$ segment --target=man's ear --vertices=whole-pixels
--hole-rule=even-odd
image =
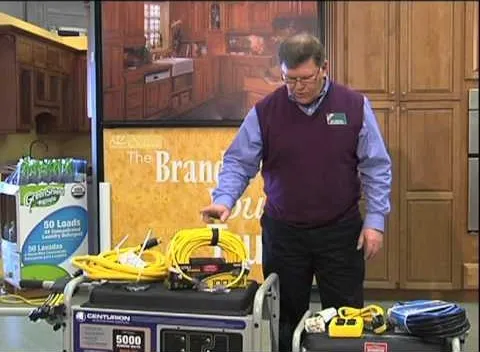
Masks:
[[[323,71],[324,75],[325,78],[328,74],[329,65],[327,60],[326,59],[321,67]]]

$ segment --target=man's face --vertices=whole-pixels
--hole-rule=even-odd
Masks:
[[[313,59],[309,59],[309,60],[301,64],[297,67],[293,69],[288,69],[283,63],[281,66],[282,74],[282,78],[287,87],[289,95],[294,97],[295,101],[301,104],[308,104],[315,100],[319,95],[323,87],[324,81],[324,77],[327,73],[327,65],[326,61],[322,67],[316,65]]]

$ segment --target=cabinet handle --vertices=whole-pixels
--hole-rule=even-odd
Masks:
[[[406,108],[405,107],[401,107],[401,111],[406,111]]]
[[[395,91],[391,91],[390,93],[391,95],[395,95]]]
[[[407,94],[405,93],[407,92],[403,91],[402,94],[404,96]]]
[[[391,106],[390,110],[393,111],[395,110],[395,106]]]

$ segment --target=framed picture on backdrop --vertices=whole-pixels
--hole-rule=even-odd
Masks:
[[[140,1],[121,2],[110,1],[102,3],[101,27],[103,113],[102,119],[105,126],[136,125],[227,126],[239,125],[250,108],[260,99],[282,85],[277,55],[279,44],[286,37],[294,33],[305,31],[318,35],[323,41],[325,31],[323,27],[323,2],[309,1]]]

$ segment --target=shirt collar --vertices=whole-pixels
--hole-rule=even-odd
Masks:
[[[325,76],[325,83],[323,88],[318,98],[314,100],[311,104],[307,105],[297,104],[298,107],[306,114],[311,116],[318,108],[326,95],[328,91],[330,84],[330,80],[328,76]],[[293,97],[289,97],[289,99],[294,102],[296,102]]]

